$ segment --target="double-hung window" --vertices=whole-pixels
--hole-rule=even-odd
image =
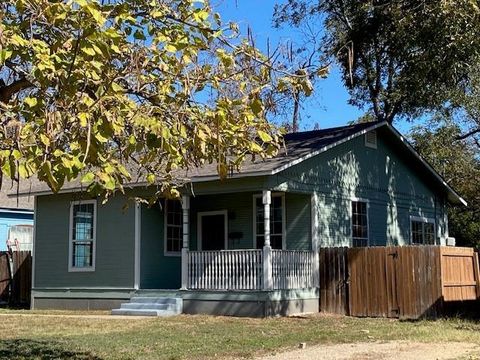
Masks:
[[[93,271],[95,268],[95,259],[96,219],[96,200],[86,200],[88,201],[73,202],[71,203],[70,214],[70,235],[69,258],[69,271]]]
[[[284,225],[285,221],[284,216],[284,194],[272,194],[270,208],[270,244],[273,249],[282,249],[284,240]],[[256,248],[260,249],[263,248],[265,239],[264,234],[264,206],[261,195],[254,196],[255,219],[255,238]]]
[[[366,201],[356,200],[351,202],[352,224],[352,246],[356,247],[369,246],[368,209],[368,204]]]
[[[178,200],[170,200],[166,199],[165,202],[165,240],[164,253],[167,255],[180,255],[181,253],[183,237],[183,230],[182,217],[183,215],[181,202]]]
[[[429,218],[417,217],[414,216],[410,217],[411,233],[411,243],[419,245],[435,245],[435,223],[434,219]]]

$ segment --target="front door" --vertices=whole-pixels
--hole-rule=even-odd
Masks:
[[[226,229],[227,222],[226,224],[227,212],[219,212],[199,213],[199,218],[200,226],[199,231],[201,247],[202,250],[224,250],[226,246],[226,239],[227,233]]]

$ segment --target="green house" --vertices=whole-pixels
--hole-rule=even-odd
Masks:
[[[226,180],[218,180],[215,163],[188,173],[190,183],[183,188],[182,200],[162,200],[152,208],[132,201],[135,196],[149,194],[146,184],[134,183],[126,194],[113,197],[105,204],[86,196],[78,184],[67,184],[61,193],[55,195],[38,185],[27,193],[35,195],[35,228],[32,301],[32,308],[113,309],[135,297],[145,304],[155,304],[154,298],[182,299],[183,312],[252,316],[264,316],[318,311],[319,301],[318,247],[447,244],[448,237],[447,203],[465,204],[463,199],[420,157],[397,130],[383,121],[285,135],[286,146],[274,159],[250,161]],[[133,311],[148,312],[148,305],[132,307]]]

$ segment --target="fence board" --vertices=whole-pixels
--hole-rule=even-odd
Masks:
[[[348,313],[347,279],[348,275],[347,262],[347,248],[322,248],[319,255],[320,295],[320,310],[324,312],[328,312],[347,315]]]
[[[5,302],[9,301],[9,288],[11,277],[10,273],[8,253],[6,252],[0,252],[0,301]]]
[[[15,251],[12,253],[0,252],[0,300],[3,302],[7,302],[11,305],[18,306],[28,306],[30,302],[31,284],[32,262],[30,251]],[[10,258],[12,261],[12,266],[10,269]]]

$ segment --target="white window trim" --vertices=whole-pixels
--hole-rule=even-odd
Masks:
[[[281,197],[282,205],[282,250],[286,250],[286,216],[285,197],[285,193],[272,193],[270,198],[277,197]],[[254,194],[253,197],[253,249],[257,248],[257,235],[256,228],[257,230],[256,211],[256,198],[262,198],[262,194]],[[264,235],[263,233],[258,235]],[[270,229],[270,233],[271,231],[273,229]]]
[[[165,199],[164,206],[164,256],[171,257],[180,257],[181,255],[181,250],[177,252],[171,251],[167,251],[167,225],[168,227],[167,220],[168,206],[167,204],[169,199]],[[183,213],[182,214],[182,224],[178,226],[180,227],[182,231],[182,236],[183,234]],[[183,246],[183,235],[181,238],[181,246]],[[170,199],[170,201],[177,201],[182,202],[179,200],[174,199]],[[182,211],[183,212],[183,208]]]
[[[371,130],[366,132],[365,132],[364,136],[365,146],[373,149],[377,149],[378,135],[376,131],[377,130]],[[367,141],[367,137],[369,132],[373,132],[375,135],[375,142],[374,144]]]
[[[224,247],[226,251],[228,248],[228,210],[224,209],[226,210],[211,211],[199,212],[197,214],[197,245],[198,251],[202,251],[202,221],[201,221],[203,216],[218,215],[224,215],[224,232],[225,240]]]
[[[412,222],[415,221],[415,222],[430,223],[434,225],[434,244],[432,245],[437,245],[437,229],[436,222],[434,218],[431,218],[419,216],[412,216],[411,214],[410,219],[410,245],[426,245],[423,243],[424,244],[418,243],[413,243]],[[422,236],[424,235],[422,229]]]
[[[97,216],[97,200],[81,200],[79,201],[72,201],[70,204],[69,232],[69,246],[68,257],[69,255],[68,264],[68,272],[95,272],[96,256],[96,250]],[[92,251],[92,266],[88,267],[74,267],[72,263],[73,249],[73,211],[74,205],[80,205],[82,204],[93,204],[94,208],[93,224],[93,228]]]
[[[355,197],[351,197],[350,200],[349,207],[350,223],[351,237],[350,246],[353,247],[353,239],[354,241],[353,232],[353,216],[352,203],[355,202],[361,202],[366,203],[367,228],[367,239],[366,237],[367,243],[366,247],[370,246],[370,236],[369,215],[370,203],[369,199]],[[362,240],[366,238],[355,238],[357,239],[361,239]]]

